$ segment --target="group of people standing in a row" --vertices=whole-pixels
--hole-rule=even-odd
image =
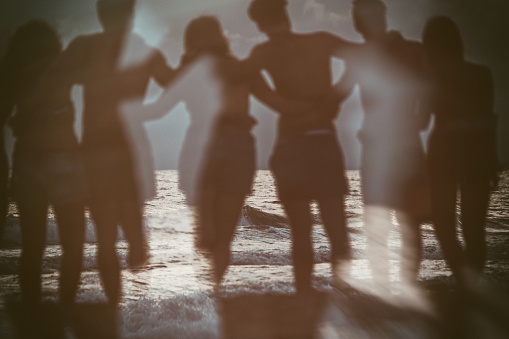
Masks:
[[[230,246],[246,195],[250,193],[256,166],[254,141],[251,130],[256,121],[249,115],[249,98],[251,94],[279,114],[276,145],[270,162],[280,199],[290,222],[296,291],[306,293],[312,289],[313,252],[311,239],[312,219],[310,202],[316,201],[331,245],[331,259],[336,287],[343,288],[345,269],[351,257],[343,200],[348,191],[341,151],[333,121],[355,85],[359,86],[365,116],[359,136],[362,143],[361,183],[365,206],[365,224],[374,279],[385,289],[389,289],[388,233],[391,225],[391,211],[395,211],[402,235],[402,282],[416,286],[421,252],[420,222],[427,211],[429,188],[436,232],[446,259],[461,286],[477,281],[485,263],[484,223],[491,189],[497,180],[495,117],[493,110],[493,83],[489,69],[464,60],[462,41],[457,27],[448,17],[431,18],[424,31],[423,44],[406,40],[398,33],[387,30],[384,3],[380,0],[353,0],[354,25],[365,41],[361,44],[346,41],[330,33],[294,34],[286,9],[287,0],[252,0],[248,14],[268,40],[256,46],[247,60],[239,60],[232,54],[218,19],[207,15],[190,21],[184,35],[184,54],[177,69],[170,68],[162,54],[131,31],[135,0],[98,0],[97,9],[103,32],[76,37],[63,52],[56,30],[41,20],[32,20],[16,31],[3,58],[0,93],[2,122],[8,121],[16,138],[13,160],[12,191],[18,205],[23,242],[20,270],[20,285],[24,301],[33,306],[40,302],[42,261],[48,206],[52,205],[58,224],[63,252],[60,286],[61,303],[72,305],[79,284],[84,236],[84,208],[86,204],[96,227],[98,246],[98,265],[106,295],[112,304],[118,303],[121,289],[120,266],[115,246],[119,224],[129,245],[128,263],[133,268],[146,262],[149,255],[142,220],[142,202],[155,191],[142,187],[143,158],[126,117],[134,115],[147,120],[162,117],[177,103],[184,100],[191,120],[181,152],[179,164],[180,186],[190,205],[196,206],[198,246],[210,254],[218,285],[230,262]],[[74,110],[69,91],[75,83],[83,86],[83,136],[80,145],[73,130]],[[155,103],[142,105],[151,78],[166,90]],[[461,246],[456,237],[456,193],[461,188],[462,223],[465,246]],[[428,127],[431,113],[436,117],[426,160],[419,132]],[[214,86],[184,86],[186,79],[200,73],[201,66]],[[331,57],[345,61],[345,72],[337,84],[332,84]],[[271,76],[275,89],[268,86],[260,73],[263,69]]]

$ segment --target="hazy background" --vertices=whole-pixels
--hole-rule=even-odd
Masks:
[[[454,19],[460,27],[465,43],[467,58],[473,61],[487,64],[494,73],[496,89],[496,111],[499,115],[499,149],[500,159],[505,165],[509,165],[509,50],[509,31],[506,26],[509,15],[509,2],[505,0],[384,0],[388,7],[389,29],[399,30],[406,38],[420,40],[425,21],[433,15],[444,14]],[[184,27],[190,19],[200,15],[209,14],[216,15],[222,23],[226,34],[230,40],[233,53],[242,58],[247,56],[252,47],[265,39],[248,17],[246,11],[250,0],[137,0],[135,30],[151,44],[159,47],[173,67],[177,67],[182,50],[182,39]],[[16,27],[32,18],[41,18],[48,21],[57,28],[65,45],[78,35],[99,31],[100,27],[95,10],[95,0],[0,0],[0,53],[4,49],[9,37]],[[351,17],[351,0],[289,0],[289,10],[295,32],[326,30],[348,39],[360,41],[360,37],[353,28]],[[157,169],[176,169],[178,154],[188,121],[184,106],[180,105],[164,118],[146,125],[153,147]],[[362,118],[357,94],[353,95],[344,105],[337,122],[339,137],[345,153],[347,167],[353,169],[358,167],[360,145],[355,137]],[[259,122],[254,131],[258,145],[258,168],[267,168],[267,160],[274,142],[276,115],[253,99],[252,112]],[[73,93],[78,113],[78,124],[81,112],[80,88],[74,88]],[[333,64],[336,79],[340,74],[342,67],[340,62]],[[151,86],[150,93],[153,98],[158,92],[157,86]],[[12,146],[11,136],[8,145]]]

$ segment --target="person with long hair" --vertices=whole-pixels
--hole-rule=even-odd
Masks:
[[[197,136],[195,128],[200,124],[192,124],[186,134],[186,141],[180,155],[179,172],[183,177],[181,188],[190,196],[195,195],[199,237],[198,244],[211,254],[214,271],[214,282],[219,285],[230,261],[230,245],[233,238],[235,228],[240,217],[246,195],[250,193],[256,166],[254,138],[250,132],[256,121],[249,115],[249,95],[254,85],[250,79],[244,80],[229,79],[227,68],[228,64],[237,62],[236,58],[230,53],[229,44],[216,17],[206,16],[194,19],[187,25],[184,35],[185,52],[180,66],[184,67],[201,57],[208,57],[216,70],[212,70],[213,80],[217,81],[216,88],[220,96],[216,105],[208,101],[209,119],[203,127],[210,130],[203,135],[202,151],[194,155],[189,147]],[[201,118],[207,115],[199,105],[194,105],[190,96],[186,102],[192,122],[204,122]],[[186,173],[194,173],[193,177],[185,178]],[[195,171],[185,171],[191,165]],[[199,93],[188,93],[195,96]],[[193,165],[189,164],[198,161]]]
[[[494,111],[494,86],[492,74],[488,67],[470,62],[465,59],[462,39],[457,25],[449,18],[441,16],[432,18],[427,22],[423,35],[423,44],[434,73],[435,86],[432,104],[432,112],[435,118],[435,125],[429,140],[429,157],[434,223],[435,230],[446,260],[450,266],[460,286],[473,288],[478,282],[486,261],[486,245],[484,224],[489,203],[490,189],[496,187],[497,182],[496,115]],[[456,229],[457,193],[460,193],[460,218],[464,242],[464,248],[458,241]]]
[[[76,294],[80,277],[84,236],[84,194],[82,170],[77,138],[73,130],[74,110],[70,97],[71,79],[74,74],[70,73],[60,77],[54,77],[49,71],[50,66],[61,54],[62,47],[56,30],[43,20],[32,20],[17,29],[9,44],[1,66],[5,71],[3,80],[11,86],[2,86],[3,91],[2,96],[7,102],[3,107],[2,116],[7,112],[15,112],[10,124],[16,139],[13,157],[12,189],[18,208],[22,239],[22,251],[20,265],[20,284],[23,302],[31,309],[36,310],[41,300],[41,270],[46,234],[46,224],[49,205],[52,205],[58,226],[63,255],[60,277],[60,301],[65,307],[72,304]]]

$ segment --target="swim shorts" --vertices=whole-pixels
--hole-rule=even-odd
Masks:
[[[321,199],[334,199],[339,198],[348,193],[348,187],[344,172],[343,155],[337,139],[333,132],[329,131],[328,133],[303,135],[279,141],[271,158],[270,164],[274,175],[279,196],[282,201]]]

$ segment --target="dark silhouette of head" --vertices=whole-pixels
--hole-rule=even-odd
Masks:
[[[36,19],[28,22],[17,29],[8,45],[0,66],[0,96],[7,101],[1,103],[11,106],[16,105],[26,97],[30,92],[42,73],[58,56],[62,50],[62,46],[58,35],[55,29],[45,21]],[[24,117],[27,111],[16,112],[16,118],[11,120],[11,127],[15,136],[19,136],[22,129],[26,126]]]
[[[43,20],[36,19],[28,22],[17,29],[14,34],[8,46],[2,61],[2,74],[3,80],[10,84],[10,90],[14,93],[24,89],[15,85],[21,85],[19,79],[21,71],[31,70],[31,74],[23,74],[33,79],[51,62],[58,56],[62,49],[62,46],[58,35],[56,31],[53,27]],[[28,85],[25,81],[23,85]]]
[[[125,31],[130,29],[132,24],[135,4],[135,0],[98,0],[96,5],[99,19],[102,26],[105,31],[121,30]]]
[[[426,24],[423,34],[423,45],[426,53],[431,63],[437,65],[437,63],[460,63],[464,61],[464,50],[463,43],[458,26],[449,18],[444,16],[438,16],[430,19]]]
[[[386,5],[380,0],[353,0],[353,15],[354,25],[357,31],[367,40],[372,39],[385,34],[387,29],[386,14]]]
[[[6,51],[4,60],[8,58],[10,62],[15,64],[19,67],[23,67],[33,62],[37,62],[39,60],[55,58],[61,51],[62,47],[59,37],[56,31],[53,27],[43,20],[36,19],[28,22],[17,29],[12,38]]]
[[[287,4],[287,0],[252,0],[248,9],[248,13],[250,17],[257,25],[260,31],[261,31],[269,36],[282,32],[286,32],[290,31],[291,27],[286,8]]]
[[[201,16],[190,21],[185,30],[184,37],[184,45],[185,53],[189,55],[198,55],[204,53],[209,53],[229,55],[230,52],[227,38],[224,35],[220,23],[216,17],[212,16]]]

